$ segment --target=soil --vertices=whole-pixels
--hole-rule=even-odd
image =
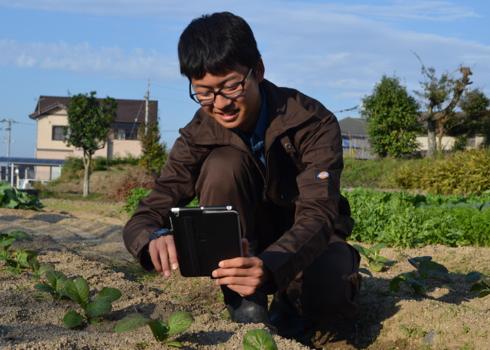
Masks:
[[[154,340],[149,328],[142,328],[131,333],[115,334],[112,330],[116,322],[129,313],[139,312],[153,318],[166,319],[173,311],[184,310],[192,313],[195,321],[189,330],[178,338],[184,345],[184,349],[241,349],[243,336],[247,330],[266,327],[258,324],[241,325],[231,322],[224,307],[219,289],[207,278],[182,278],[177,274],[168,279],[142,270],[125,249],[120,235],[127,217],[121,210],[123,204],[53,199],[44,199],[45,208],[42,212],[0,209],[0,232],[20,229],[30,234],[34,240],[19,242],[14,246],[38,250],[40,261],[50,263],[69,276],[83,276],[94,291],[107,287],[115,287],[122,291],[123,296],[113,304],[113,310],[104,322],[78,330],[67,330],[60,321],[67,310],[76,306],[71,302],[55,300],[50,296],[34,289],[35,280],[26,272],[14,277],[0,266],[0,349],[161,349],[166,347]],[[360,298],[361,313],[355,329],[346,339],[331,340],[323,345],[327,349],[487,349],[490,342],[490,295],[480,299],[470,291],[471,283],[465,281],[465,275],[473,270],[490,275],[490,248],[430,246],[416,249],[383,248],[381,254],[396,262],[386,271],[364,276]],[[404,285],[398,293],[389,292],[389,282],[395,275],[414,270],[406,258],[431,255],[433,260],[445,265],[450,272],[448,281],[429,280],[426,297],[416,296]],[[299,343],[273,335],[279,349],[308,349]]]

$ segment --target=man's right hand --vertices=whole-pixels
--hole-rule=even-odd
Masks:
[[[152,262],[156,271],[160,273],[165,277],[170,277],[171,270],[176,270],[178,267],[178,261],[173,235],[166,235],[150,241],[149,246],[149,251]]]

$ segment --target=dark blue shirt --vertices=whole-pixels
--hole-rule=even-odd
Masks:
[[[247,133],[241,130],[237,129],[232,130],[237,133],[247,145],[256,159],[261,161],[261,163],[265,166],[266,164],[264,148],[265,133],[269,123],[267,111],[267,103],[265,93],[262,88],[260,88],[261,100],[261,104],[259,113],[259,117],[256,124],[254,131],[251,133]]]

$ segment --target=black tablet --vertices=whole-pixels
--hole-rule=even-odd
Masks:
[[[196,207],[172,208],[170,214],[171,223],[176,247],[181,275],[186,277],[211,276],[212,271],[218,268],[219,261],[242,256],[241,231],[239,216],[238,212],[230,206],[224,206],[222,207]]]

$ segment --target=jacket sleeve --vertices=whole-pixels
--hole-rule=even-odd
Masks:
[[[343,166],[342,148],[340,130],[338,123],[334,115],[329,112],[322,118],[316,117],[306,126],[297,131],[294,138],[303,168],[296,178],[299,195],[295,203],[296,208],[294,225],[263,252],[259,255],[272,277],[271,285],[280,290],[285,289],[292,280],[325,250],[339,214],[340,184],[340,177]]]
[[[205,148],[194,146],[181,135],[176,141],[170,153],[167,161],[155,183],[153,188],[148,197],[141,201],[136,211],[123,229],[123,238],[126,247],[131,254],[140,261],[143,267],[149,270],[153,269],[147,249],[150,234],[157,229],[170,226],[168,214],[172,207],[185,205],[195,197],[195,184],[201,164],[207,153]]]

